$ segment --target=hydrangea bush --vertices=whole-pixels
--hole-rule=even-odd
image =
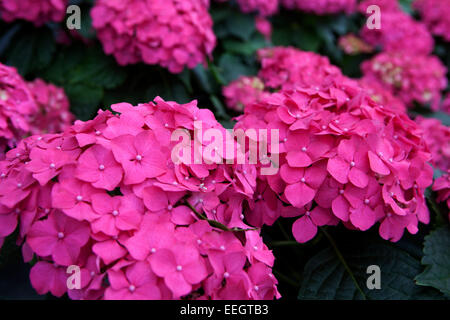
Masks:
[[[444,0],[314,0],[213,0],[84,0],[74,1],[52,0],[20,1],[0,0],[0,284],[0,298],[46,297],[79,300],[237,300],[312,299],[448,299],[450,288],[442,279],[447,277],[450,197],[450,95],[449,88],[450,46],[447,27],[450,4]],[[382,290],[369,290],[366,285],[367,265],[379,265],[383,274]],[[80,7],[80,29],[68,30],[66,9],[70,3]],[[381,29],[366,23],[374,17],[373,5],[380,7]],[[79,275],[80,283],[67,284],[72,271]],[[19,277],[21,292],[7,291]]]

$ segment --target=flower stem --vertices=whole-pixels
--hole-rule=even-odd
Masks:
[[[280,247],[289,246],[293,246],[302,245],[296,241],[292,241],[288,240],[290,241],[274,241],[269,243],[270,246],[273,247]]]
[[[323,233],[327,238],[330,242],[338,258],[350,276],[356,287],[362,296],[364,300],[368,300],[366,296],[359,285],[354,275],[337,246],[336,242],[334,240],[324,228],[320,228]]]

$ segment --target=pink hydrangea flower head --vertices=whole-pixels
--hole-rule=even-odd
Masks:
[[[158,64],[168,69],[173,73],[180,73],[185,67],[193,68],[200,63],[205,63],[207,57],[211,57],[216,41],[212,28],[212,20],[208,12],[208,7],[206,1],[194,0],[183,1],[173,0],[158,0],[154,1],[136,0],[127,0],[120,3],[116,1],[101,0],[96,2],[91,12],[94,27],[106,54],[113,54],[119,64],[124,65],[142,62],[153,65]]]
[[[26,20],[32,22],[37,26],[40,26],[48,22],[59,22],[63,20],[65,15],[68,1],[66,0],[23,0],[19,1],[15,0],[0,0],[0,10],[2,19],[9,22],[19,19]]]
[[[448,208],[450,211],[450,171],[447,171],[444,175],[437,179],[435,181],[433,185],[433,191],[436,191],[438,194],[437,201],[440,202],[446,202]],[[450,212],[449,214],[449,220],[450,218]]]
[[[427,26],[431,33],[435,35],[443,37],[446,41],[450,41],[450,7],[447,1],[443,0],[415,0],[413,3],[413,7],[419,11],[421,18]]]
[[[269,16],[274,14],[278,11],[279,1],[277,0],[238,0],[238,3],[243,13],[257,12],[262,16]]]
[[[0,151],[4,150],[7,146],[13,147],[24,137],[31,131],[30,122],[31,117],[38,112],[38,107],[33,97],[32,93],[25,82],[17,72],[15,68],[0,64]]]
[[[431,163],[436,167],[441,170],[445,172],[450,170],[450,128],[442,124],[438,119],[428,118],[424,118],[419,116],[415,120],[420,127],[423,131],[423,137],[425,141],[432,156]]]
[[[47,84],[39,79],[27,84],[14,68],[0,64],[0,159],[3,155],[3,152],[7,149],[16,146],[19,141],[29,135],[35,134],[54,133],[65,130],[73,120],[73,116],[69,110],[69,102],[63,90],[51,84]]]
[[[312,52],[307,52],[291,47],[275,47],[271,48],[266,48],[258,50],[257,54],[261,64],[261,69],[259,72],[258,77],[263,80],[264,84],[268,87],[276,89],[285,88],[289,88],[295,86],[320,86],[328,81],[332,78],[341,75],[341,71],[335,66],[331,64],[327,58]]]
[[[69,107],[70,109],[69,101],[63,89],[51,84],[46,84],[42,79],[37,79],[32,82],[28,82],[28,86],[33,95],[40,110],[31,121],[34,126],[31,131],[32,134],[47,133],[55,133],[62,132],[72,124],[74,117],[70,112]]]
[[[320,15],[335,14],[339,13],[344,12],[348,14],[353,13],[356,9],[357,0],[319,0],[315,1],[303,0],[281,0],[282,5],[289,9],[295,9],[303,11]]]
[[[396,51],[409,53],[426,54],[430,54],[434,47],[434,40],[425,25],[415,20],[407,14],[402,11],[392,11],[382,11],[381,29],[370,29],[365,24],[360,33],[361,38],[369,45],[379,47],[386,51]]]
[[[257,225],[273,223],[278,217],[298,217],[291,230],[298,242],[306,242],[315,236],[318,226],[335,225],[341,222],[348,228],[365,231],[379,223],[381,237],[397,242],[406,230],[412,233],[417,232],[417,222],[429,223],[429,215],[424,201],[424,191],[432,182],[432,168],[427,163],[431,158],[424,141],[421,130],[404,112],[388,105],[384,106],[375,102],[368,90],[359,86],[358,82],[342,76],[330,79],[329,84],[321,87],[298,87],[294,89],[282,90],[246,107],[243,114],[237,118],[236,129],[258,128],[279,130],[279,170],[276,174],[257,177],[267,184],[260,184],[275,194],[273,199],[268,197],[266,208],[261,205],[255,210],[259,194],[271,195],[268,190],[257,190],[254,195],[254,202],[244,214]]]
[[[277,282],[271,271],[274,261],[274,255],[264,244],[258,231],[245,223],[242,213],[245,202],[253,202],[253,194],[256,190],[256,167],[235,162],[239,153],[229,156],[225,150],[207,152],[211,140],[206,129],[214,129],[225,138],[228,131],[219,124],[209,109],[199,109],[195,101],[183,105],[157,98],[152,102],[135,106],[125,103],[116,104],[110,107],[115,113],[102,111],[92,120],[85,122],[77,121],[62,133],[31,136],[21,141],[16,148],[7,152],[5,161],[0,161],[0,239],[7,237],[19,226],[20,234],[19,243],[23,243],[24,260],[30,261],[34,256],[37,261],[30,274],[31,283],[40,295],[49,292],[57,296],[67,293],[73,299],[271,299],[278,297]],[[67,289],[65,266],[78,265],[82,273],[81,289]],[[186,159],[173,151],[180,142],[172,134],[181,132],[194,139],[188,142],[192,157]],[[192,162],[201,143],[205,162]],[[235,140],[225,141],[227,148],[239,150]],[[225,159],[232,159],[236,164],[225,164]],[[242,237],[236,235],[235,228],[242,232]]]
[[[380,83],[366,78],[362,78],[358,80],[358,84],[364,89],[365,89],[372,99],[379,104],[385,107],[390,108],[398,112],[406,112],[407,109],[405,103],[397,97],[393,95],[391,91],[385,87]]]
[[[422,104],[430,104],[433,110],[438,109],[441,102],[441,92],[447,85],[447,80],[445,76],[447,71],[445,67],[437,57],[399,52],[384,52],[377,55],[370,60],[366,61],[362,64],[362,70],[365,78],[369,81],[379,82],[382,86],[391,91],[394,95],[402,100],[409,108],[415,101]]]

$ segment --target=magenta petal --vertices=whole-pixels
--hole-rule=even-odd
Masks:
[[[375,172],[382,175],[388,175],[390,172],[389,168],[385,165],[383,161],[375,154],[371,151],[369,151],[368,154],[370,165],[371,169]]]
[[[280,175],[283,180],[284,181],[289,184],[295,183],[300,181],[300,180],[304,175],[305,170],[301,168],[296,168],[292,167],[287,164],[283,164],[280,169]]]
[[[369,206],[363,205],[363,206],[357,209],[352,210],[352,211],[350,215],[350,220],[353,225],[359,229],[363,231],[365,231],[372,227],[375,223],[376,218],[375,213]]]
[[[59,240],[53,252],[52,251],[52,256],[55,262],[60,265],[64,266],[68,266],[74,264],[77,260],[78,256],[80,252],[80,248],[79,247],[68,244],[63,241]]]
[[[300,151],[292,151],[287,154],[286,158],[288,162],[288,164],[292,167],[307,167],[311,165],[312,161],[308,154],[306,152]]]
[[[75,205],[76,201],[76,198],[73,193],[72,193],[68,191],[60,184],[56,184],[53,188],[52,193],[52,203],[53,207],[58,208],[64,209],[67,208],[71,208]]]
[[[343,221],[348,221],[349,217],[349,205],[348,203],[343,196],[338,196],[337,198],[333,200],[332,205],[332,210],[335,216],[342,220]]]
[[[310,216],[314,224],[318,226],[323,226],[328,224],[332,219],[333,218],[332,213],[330,209],[320,208],[322,207],[316,206],[311,212]]]
[[[148,187],[146,188],[145,188],[143,193],[144,203],[146,207],[150,210],[155,212],[160,210],[165,209],[168,207],[168,202],[167,193],[160,189],[161,188],[153,187]]]
[[[147,283],[139,287],[134,293],[135,299],[138,300],[161,300],[161,292],[159,288],[156,284]]]
[[[15,229],[17,225],[17,220],[18,215],[13,212],[9,214],[0,214],[0,238],[3,238],[9,236]]]
[[[189,225],[193,223],[195,221],[193,215],[192,217],[192,212],[188,207],[184,206],[178,206],[172,210],[172,214],[171,218],[172,222],[178,225]]]
[[[43,256],[48,256],[52,254],[56,245],[57,241],[56,237],[54,236],[47,235],[35,236],[33,234],[33,229],[32,229],[29,234],[27,238],[27,242],[30,246],[38,255]]]
[[[360,168],[352,167],[349,172],[348,177],[351,183],[360,188],[365,188],[368,184],[369,179],[366,173],[359,169]]]
[[[33,267],[30,272],[30,277],[31,283],[34,289],[41,295],[50,292],[55,296],[60,297],[67,291],[67,279],[64,270],[60,269],[49,263],[41,261],[38,261]]]
[[[349,164],[344,160],[339,157],[336,157],[329,160],[327,165],[327,169],[330,174],[339,182],[343,184],[348,183]]]
[[[125,245],[128,250],[133,258],[141,261],[145,260],[150,252],[150,248],[146,237],[145,234],[139,233],[136,234],[125,242]]]
[[[109,241],[100,242],[95,244],[92,249],[106,264],[109,264],[121,258],[126,255],[127,251],[116,242],[118,241],[112,240],[107,240]]]
[[[175,271],[175,272],[170,273],[164,277],[165,282],[168,288],[172,290],[173,294],[177,297],[180,297],[185,295],[191,292],[192,288],[192,287],[184,278],[182,273],[180,272]]]
[[[300,243],[304,243],[312,239],[316,235],[317,231],[317,227],[311,220],[308,216],[304,215],[304,216],[300,218],[295,221],[292,227],[292,231],[295,239]]]
[[[289,202],[295,207],[300,208],[304,206],[313,200],[316,193],[316,191],[311,188],[304,183],[300,182],[300,183],[293,184],[286,187],[284,194]]]
[[[191,284],[196,284],[200,282],[204,279],[205,279],[208,274],[204,263],[202,259],[193,262],[185,265],[184,264],[182,272],[186,281]]]
[[[150,264],[153,270],[158,276],[163,277],[175,271],[176,269],[176,263],[175,258],[173,254],[170,250],[166,249],[160,249],[151,255],[149,259]]]
[[[93,222],[92,221],[91,227],[93,232],[95,233],[102,232],[106,234],[107,235],[113,236],[118,234],[118,230],[116,227],[116,222],[114,217],[110,214],[104,214],[98,219]]]

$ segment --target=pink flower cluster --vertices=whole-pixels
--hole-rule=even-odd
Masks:
[[[246,106],[259,101],[266,97],[268,93],[264,91],[264,83],[257,77],[249,77],[243,76],[238,79],[232,82],[228,85],[223,88],[223,94],[226,100],[227,106],[231,109],[240,112],[242,112]]]
[[[272,27],[271,23],[267,18],[260,16],[256,16],[255,19],[255,26],[256,30],[264,36],[267,41],[269,41],[271,40],[272,32]]]
[[[21,139],[31,134],[43,133],[47,132],[51,133],[60,131],[67,127],[72,121],[72,116],[69,111],[69,102],[63,90],[51,84],[47,84],[41,80],[35,80],[34,82],[28,83],[18,74],[15,68],[0,64],[0,158],[2,158],[4,151],[8,148],[15,147]]]
[[[38,111],[38,106],[33,96],[26,83],[17,72],[15,68],[6,66],[0,63],[0,154],[2,155],[7,147],[12,147],[32,130],[30,120]]]
[[[293,234],[298,242],[306,242],[315,236],[319,226],[342,224],[350,229],[367,230],[379,222],[379,232],[382,238],[397,242],[402,236],[406,228],[410,233],[418,232],[418,222],[429,223],[429,216],[424,197],[424,191],[432,182],[433,170],[427,163],[430,159],[419,127],[403,113],[399,113],[375,103],[354,81],[343,77],[336,77],[328,87],[298,87],[294,90],[287,90],[276,93],[258,103],[251,104],[238,119],[237,128],[279,129],[279,175],[259,176],[258,187],[246,219],[254,224],[271,224],[279,217],[297,217],[292,227]]]
[[[422,19],[429,29],[434,35],[441,36],[447,41],[450,41],[450,8],[448,0],[415,0],[413,3],[413,7],[418,10],[420,14]]]
[[[124,65],[142,62],[149,64],[158,64],[168,69],[173,73],[180,73],[184,67],[193,68],[200,63],[204,63],[207,56],[210,56],[215,46],[216,39],[212,29],[212,20],[208,12],[208,2],[201,0],[156,0],[152,1],[140,0],[128,0],[120,1],[98,0],[91,12],[94,27],[106,54],[113,54],[119,64]]]
[[[422,54],[427,54],[431,53],[434,47],[434,41],[431,34],[428,31],[425,25],[417,21],[399,9],[390,11],[382,10],[381,17],[381,29],[369,29],[366,24],[365,24],[360,33],[361,38],[367,43],[371,45],[380,47],[386,51],[395,51]]]
[[[278,7],[279,5],[278,0],[238,0],[238,3],[243,13],[257,12],[262,16],[269,16],[274,14],[278,11]]]
[[[450,170],[450,128],[442,124],[438,119],[430,118],[424,118],[419,116],[415,119],[416,123],[420,126],[423,131],[423,137],[425,141],[432,156],[431,163],[436,167],[445,172]]]
[[[62,132],[72,124],[74,120],[74,116],[70,112],[70,106],[69,101],[63,89],[49,83],[45,83],[42,79],[37,79],[27,84],[40,110],[37,113],[33,115],[33,119],[31,119],[31,134],[50,133],[55,133]]]
[[[344,12],[348,14],[353,13],[356,9],[357,0],[313,0],[315,1],[307,0],[281,0],[282,5],[289,9],[295,9],[316,14],[320,15],[333,14]]]
[[[0,11],[2,19],[7,22],[10,22],[17,19],[21,19],[33,22],[36,26],[40,26],[48,22],[59,22],[63,20],[66,13],[66,9],[68,1],[66,0],[0,0]]]
[[[154,102],[135,107],[124,102],[111,107],[117,114],[100,110],[97,117],[87,122],[78,121],[64,133],[33,136],[23,140],[17,148],[9,151],[6,160],[0,163],[0,239],[9,236],[19,223],[19,243],[23,244],[24,260],[38,259],[30,274],[32,284],[39,294],[49,292],[60,297],[67,292],[72,299],[272,299],[279,296],[271,269],[275,258],[262,241],[258,229],[251,229],[243,222],[242,209],[244,202],[252,197],[255,187],[256,169],[247,165],[226,165],[215,162],[175,162],[180,154],[173,151],[178,142],[172,139],[172,132],[186,132],[203,146],[208,145],[207,128],[227,132],[215,119],[211,111],[197,108],[196,101],[183,105],[156,98]],[[71,265],[78,265],[81,269],[81,289],[68,290],[66,268]],[[215,156],[226,158],[224,152],[207,153],[209,161]],[[198,150],[194,140],[189,145]]]
[[[390,90],[385,87],[379,82],[375,81],[366,78],[362,78],[357,81],[360,87],[366,90],[372,100],[383,106],[387,107],[398,112],[406,112],[407,110],[406,105],[397,97],[392,94]]]
[[[450,220],[450,170],[444,174],[444,175],[437,179],[435,181],[432,189],[438,193],[438,196],[436,200],[439,202],[446,202],[447,206],[449,210],[448,216]]]
[[[258,50],[257,54],[261,64],[261,68],[257,76],[264,82],[267,87],[275,89],[287,89],[293,86],[321,86],[325,84],[333,78],[342,74],[339,68],[331,64],[328,58],[312,52],[307,52],[291,47],[273,47]]]
[[[378,82],[387,89],[391,91],[394,95],[402,100],[408,107],[412,106],[414,101],[423,104],[430,104],[434,110],[438,109],[441,102],[441,91],[447,86],[446,69],[440,60],[434,56],[421,55],[404,52],[382,52],[370,60],[363,62],[362,69],[365,78],[369,81],[373,81]]]

